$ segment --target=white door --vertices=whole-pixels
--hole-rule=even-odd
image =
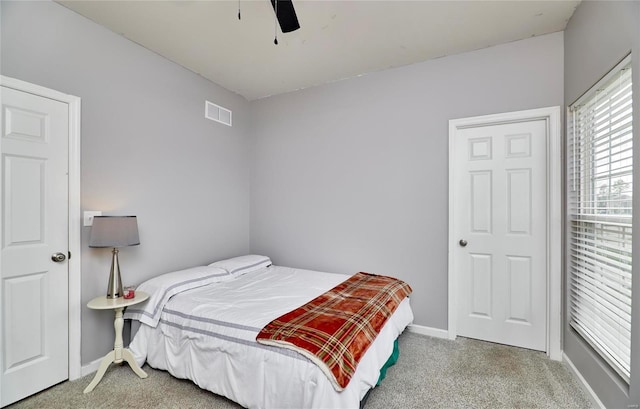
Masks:
[[[456,242],[453,248],[457,280],[457,335],[542,351],[546,351],[547,311],[547,262],[546,247],[547,235],[546,158],[547,122],[543,119],[460,129],[455,133],[454,190],[453,216],[455,221],[451,239]]]
[[[52,254],[59,253],[66,257],[68,253],[68,140],[69,125],[68,104],[8,88],[3,86],[0,93],[2,134],[0,150],[2,159],[0,172],[2,183],[1,224],[2,241],[1,245],[0,298],[1,312],[0,321],[0,359],[1,369],[0,380],[1,406],[7,405],[68,378],[68,260],[53,261]]]

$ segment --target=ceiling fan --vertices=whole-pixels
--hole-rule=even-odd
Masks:
[[[300,28],[296,13],[293,5],[292,0],[270,0],[278,21],[281,29],[283,33],[286,33],[294,31]]]
[[[294,31],[300,28],[300,25],[293,5],[292,0],[270,0],[272,6],[274,10],[275,16],[282,32],[286,33]],[[278,45],[277,34],[277,27],[275,33],[274,44]],[[238,19],[241,20],[240,4],[239,2]]]

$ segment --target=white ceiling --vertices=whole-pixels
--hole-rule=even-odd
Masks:
[[[580,0],[530,1],[355,1],[325,1],[292,0],[302,29],[284,34],[278,31],[279,45],[274,45],[274,13],[268,0],[150,1],[112,1],[58,1],[63,5],[230,90],[252,100],[368,73],[563,30]],[[240,4],[243,19],[236,18]]]

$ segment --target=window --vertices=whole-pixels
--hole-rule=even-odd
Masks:
[[[633,190],[632,169],[632,92],[630,56],[570,107],[568,118],[569,126],[568,162],[570,179],[568,187],[569,229],[570,324],[611,366],[628,384],[630,376],[631,299],[632,261],[632,200]]]

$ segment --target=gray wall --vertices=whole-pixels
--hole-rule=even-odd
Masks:
[[[138,216],[141,246],[121,249],[120,260],[124,283],[134,284],[159,273],[205,263],[224,257],[246,253],[249,248],[249,176],[247,128],[249,105],[243,98],[224,89],[55,3],[45,2],[2,2],[1,27],[1,74],[82,97],[81,207],[85,210],[101,210],[106,214],[132,214]],[[113,345],[113,315],[88,309],[84,306],[89,299],[106,293],[110,256],[109,250],[87,248],[89,228],[82,228],[82,363],[86,364],[104,355]],[[203,118],[205,98],[233,110],[234,126],[230,128]]]
[[[441,329],[447,329],[448,179],[448,119],[559,105],[563,105],[563,33],[548,35],[362,76],[352,79],[252,102],[251,251],[270,255],[276,264],[343,273],[366,271],[394,275],[406,280],[414,289],[412,300],[416,324]]]
[[[569,105],[585,92],[632,50],[633,77],[634,145],[640,147],[640,2],[604,1],[589,1],[581,3],[568,23],[565,33],[565,104]],[[640,277],[634,267],[632,310],[632,354],[631,385],[627,385],[617,377],[568,325],[568,311],[565,314],[564,351],[584,377],[607,408],[625,408],[640,404]],[[634,195],[634,231],[640,231],[640,196]],[[633,260],[640,260],[640,240],[633,240]],[[634,149],[634,163],[640,163],[640,149]],[[635,166],[634,179],[640,181],[640,166]]]

